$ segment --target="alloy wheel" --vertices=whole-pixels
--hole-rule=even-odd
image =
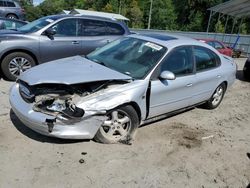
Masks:
[[[107,115],[107,120],[105,121],[104,122],[100,130],[105,137],[109,139],[114,141],[118,141],[126,137],[130,129],[131,125],[131,120],[126,112],[125,112],[121,110],[116,110]]]
[[[10,73],[16,77],[20,75],[23,72],[27,70],[32,67],[31,64],[26,58],[22,57],[16,57],[12,59],[9,64],[9,69]]]
[[[219,86],[216,90],[212,98],[212,104],[215,106],[219,104],[222,99],[223,95],[223,91],[224,93],[223,88],[222,86]]]

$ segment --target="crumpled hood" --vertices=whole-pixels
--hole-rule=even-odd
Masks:
[[[126,80],[131,79],[131,77],[121,73],[89,60],[80,56],[71,57],[57,60],[51,62],[42,64],[34,67],[26,71],[20,75],[19,79],[24,81],[30,85],[35,85],[45,83],[52,83],[69,84],[67,85],[74,84],[92,82],[96,81],[113,80]]]

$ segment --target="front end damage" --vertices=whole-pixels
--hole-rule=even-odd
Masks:
[[[124,81],[119,80],[107,81],[99,81],[87,83],[69,85],[63,84],[40,84],[31,86],[20,80],[11,88],[10,97],[10,103],[14,112],[21,121],[27,126],[37,132],[44,135],[67,139],[92,139],[106,118],[105,114],[111,109],[105,108],[101,108],[102,105],[96,104],[104,102],[98,99],[98,97],[107,95],[107,91],[111,90],[115,87],[126,84],[131,81],[126,80]]]

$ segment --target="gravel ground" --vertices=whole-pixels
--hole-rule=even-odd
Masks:
[[[237,79],[235,83],[227,92],[223,101],[219,107],[212,111],[196,108],[167,119],[138,128],[135,142],[131,145],[118,144],[114,145],[105,145],[89,141],[68,141],[42,136],[25,127],[11,111],[8,101],[8,90],[12,83],[2,80],[0,82],[0,183],[0,188],[31,187],[51,187],[55,188],[88,187],[140,187],[144,188],[151,187],[168,187],[213,188],[217,187],[246,188],[250,181],[250,159],[246,156],[250,149],[249,145],[250,141],[250,83],[242,80],[242,69],[245,59],[237,59],[238,68]]]

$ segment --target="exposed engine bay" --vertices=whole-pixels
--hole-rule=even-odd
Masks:
[[[127,81],[120,81],[114,80],[106,81],[102,81],[87,83],[71,85],[61,84],[41,84],[30,86],[26,83],[20,80],[18,82],[20,86],[19,91],[22,97],[26,102],[30,103],[34,103],[33,110],[37,112],[41,112],[45,114],[53,116],[63,121],[70,121],[72,124],[72,119],[75,122],[81,121],[81,119],[85,113],[84,109],[77,107],[75,103],[78,102],[79,97],[82,98],[90,95],[95,93],[96,94],[115,85],[124,84],[129,82]]]

